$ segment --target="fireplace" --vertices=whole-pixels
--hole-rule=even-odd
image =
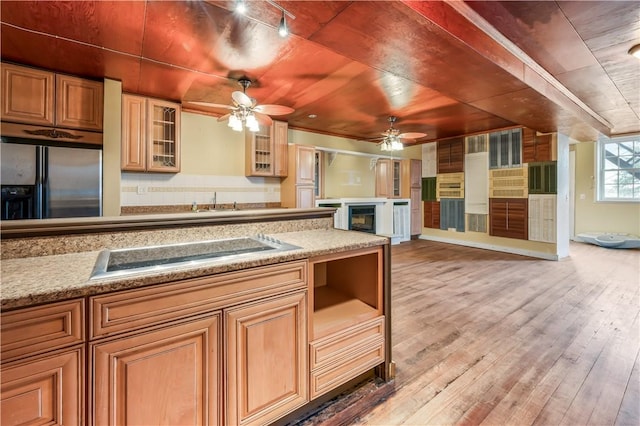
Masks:
[[[372,233],[376,233],[375,220],[376,205],[350,205],[348,208],[348,218],[349,230],[359,231],[363,232]]]

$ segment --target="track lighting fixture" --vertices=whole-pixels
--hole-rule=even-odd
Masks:
[[[266,0],[266,4],[267,3],[279,9],[282,13],[281,18],[278,27],[278,34],[283,38],[289,36],[289,28],[287,22],[287,16],[292,19],[295,19],[295,16],[278,4],[271,0]],[[234,9],[237,13],[241,14],[245,13],[247,9],[247,5],[246,0],[236,0]]]
[[[278,29],[278,32],[281,37],[287,37],[289,33],[286,21],[286,19],[284,11],[283,10],[282,15]]]
[[[240,14],[245,14],[246,10],[246,7],[245,0],[236,0],[235,7],[235,12],[239,13]]]

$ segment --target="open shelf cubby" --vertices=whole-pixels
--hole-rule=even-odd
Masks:
[[[315,340],[358,324],[379,316],[383,314],[382,299],[382,248],[373,248],[327,256],[311,260],[312,267],[313,297],[313,306],[311,338]]]

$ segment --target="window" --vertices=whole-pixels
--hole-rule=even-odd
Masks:
[[[516,129],[494,132],[489,134],[489,168],[521,167],[522,163],[521,159],[522,155],[521,150],[522,140],[520,128]]]
[[[597,179],[598,192],[597,201],[623,201],[640,202],[640,135],[627,137],[615,138],[611,139],[607,138],[598,141],[598,168]]]

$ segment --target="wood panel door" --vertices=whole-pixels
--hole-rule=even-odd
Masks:
[[[421,234],[422,225],[421,222],[421,188],[411,188],[410,193],[410,203],[411,207],[410,218],[410,235],[417,235]]]
[[[58,74],[56,77],[56,111],[55,122],[56,126],[99,131],[103,131],[103,83],[71,76]]]
[[[1,63],[1,86],[2,98],[1,117],[2,121],[18,122],[37,125],[54,126],[54,87],[55,81],[53,73],[41,70],[4,63]]]
[[[85,424],[84,415],[84,384],[85,370],[84,347],[80,345],[60,352],[29,358],[2,365],[1,403],[0,408],[1,413],[0,422],[3,426],[26,425],[78,425]]]
[[[226,423],[230,425],[268,424],[308,402],[308,355],[306,291],[304,291],[244,305],[225,311],[226,360],[227,364],[226,396],[227,400]]]
[[[213,425],[221,424],[221,360],[220,356],[221,340],[221,315],[217,313],[186,322],[176,323],[161,329],[135,334],[105,342],[91,345],[94,390],[91,396],[91,418],[89,424],[118,426],[129,425]]]

